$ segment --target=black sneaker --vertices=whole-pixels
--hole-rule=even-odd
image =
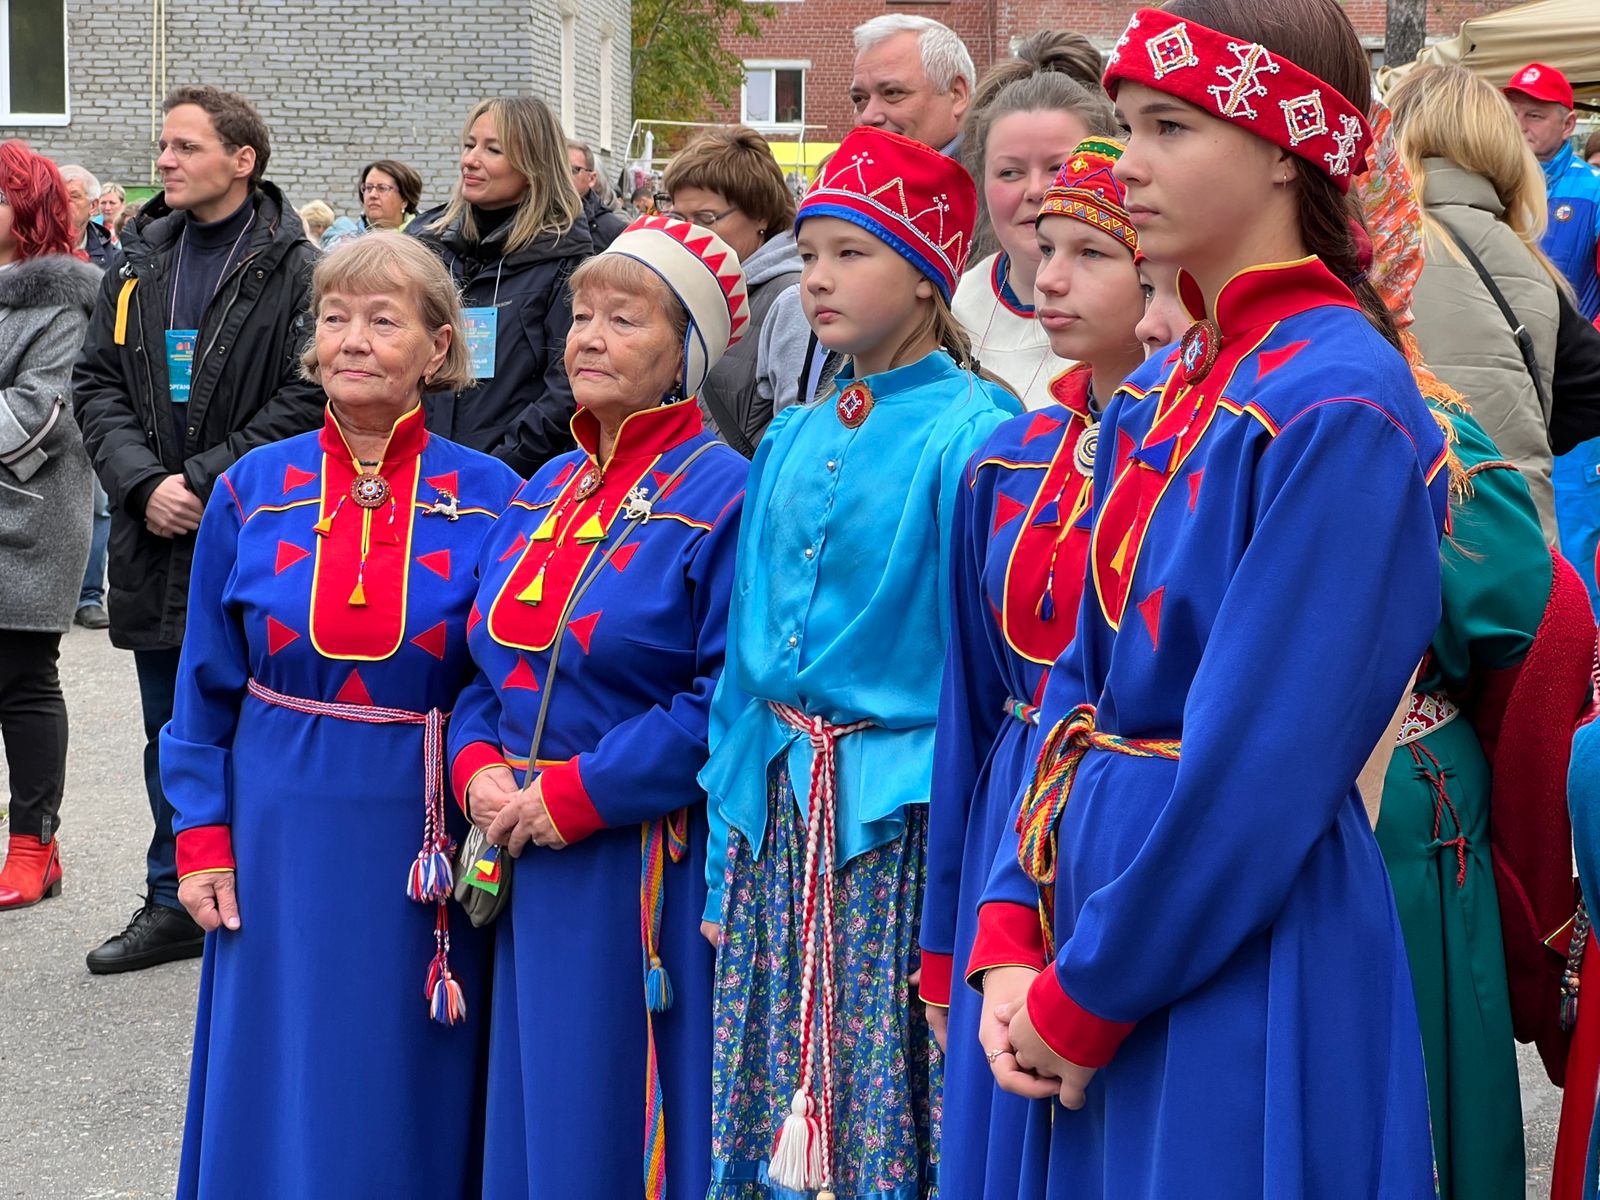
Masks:
[[[87,604],[77,608],[74,618],[74,623],[82,627],[93,630],[104,630],[109,628],[110,623],[109,618],[104,608],[98,604]]]
[[[125,930],[89,953],[86,960],[89,972],[99,975],[135,971],[168,962],[198,957],[203,953],[204,932],[186,912],[148,901],[134,914]]]

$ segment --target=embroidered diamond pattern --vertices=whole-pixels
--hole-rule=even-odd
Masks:
[[[1291,145],[1296,146],[1307,139],[1328,133],[1324,108],[1319,89],[1291,100],[1279,100],[1279,106],[1283,112]]]
[[[1199,65],[1200,60],[1196,54],[1184,23],[1181,22],[1162,33],[1147,39],[1145,45],[1157,80],[1178,70]]]

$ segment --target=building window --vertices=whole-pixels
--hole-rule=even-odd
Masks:
[[[600,43],[599,91],[600,149],[608,153],[613,147],[614,105],[613,82],[615,31],[607,21],[602,25]]]
[[[559,7],[561,27],[559,50],[561,91],[560,100],[560,117],[565,135],[569,138],[575,137],[575,70],[577,9],[575,4],[564,2]]]
[[[804,104],[805,73],[810,63],[746,62],[745,78],[742,90],[742,121],[758,128],[803,124],[805,119]]]
[[[0,118],[9,124],[65,125],[68,117],[65,0],[0,0]]]

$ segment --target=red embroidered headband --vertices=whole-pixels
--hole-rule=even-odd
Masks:
[[[1169,94],[1233,123],[1307,161],[1347,191],[1354,173],[1360,172],[1371,136],[1365,118],[1346,98],[1322,80],[1257,43],[1243,40],[1157,9],[1145,8],[1135,14],[1110,56],[1103,84],[1114,98],[1119,82],[1130,81]]]

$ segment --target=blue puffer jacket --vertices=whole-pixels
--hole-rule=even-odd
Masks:
[[[498,314],[494,373],[461,392],[429,392],[424,401],[428,427],[437,434],[500,459],[526,478],[552,457],[573,448],[568,424],[575,405],[562,360],[571,314],[566,280],[592,249],[588,226],[581,220],[561,236],[542,236],[510,255],[503,252],[508,225],[502,225],[477,243],[467,241],[459,222],[442,231],[433,228],[445,211],[442,206],[419,214],[406,229],[440,255],[461,290],[463,308],[496,307]]]
[[[1544,166],[1547,183],[1549,222],[1542,244],[1543,249],[1572,285],[1579,309],[1591,323],[1600,313],[1600,275],[1597,271],[1597,243],[1600,239],[1600,175],[1574,154],[1569,142]]]

